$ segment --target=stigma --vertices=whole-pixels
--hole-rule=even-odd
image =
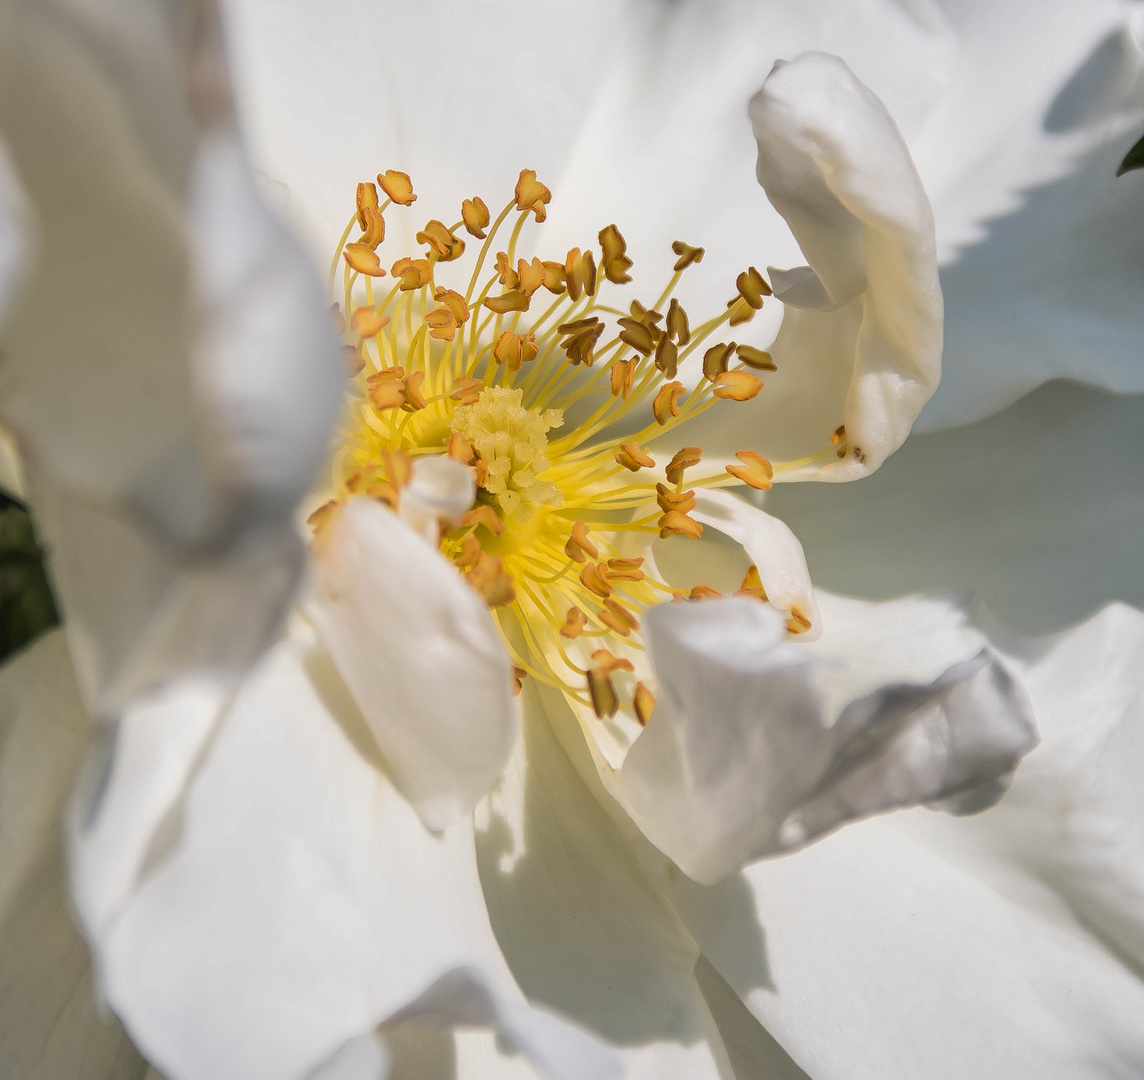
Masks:
[[[696,322],[673,295],[683,274],[702,262],[703,248],[675,240],[673,274],[652,297],[619,299],[633,280],[626,242],[614,223],[598,231],[597,246],[576,247],[551,259],[517,257],[525,224],[544,222],[551,193],[532,170],[522,170],[512,198],[495,217],[478,195],[463,201],[457,219],[431,218],[414,232],[420,248],[383,261],[387,214],[410,212],[417,199],[411,177],[391,169],[358,186],[354,208],[330,267],[331,309],[345,341],[349,405],[332,469],[330,497],[309,519],[317,534],[338,504],[358,495],[377,499],[404,517],[444,554],[490,607],[513,662],[517,689],[526,677],[554,686],[607,722],[620,712],[644,726],[656,705],[639,636],[641,613],[664,601],[699,602],[721,594],[707,584],[673,589],[656,569],[653,542],[674,537],[697,542],[705,529],[693,515],[699,490],[734,486],[766,491],[783,463],[774,464],[752,449],[739,451],[736,464],[706,468],[701,446],[662,454],[655,442],[720,401],[746,402],[764,392],[763,374],[776,369],[768,353],[732,339],[730,331],[754,318],[772,291],[754,266],[740,273],[724,309]],[[449,499],[427,496],[433,459],[469,470],[472,484],[450,482]],[[752,565],[736,593],[761,603],[770,602]],[[811,627],[804,612],[784,611],[789,634],[800,635]],[[676,376],[693,355],[691,385]],[[845,453],[843,431],[824,454]]]

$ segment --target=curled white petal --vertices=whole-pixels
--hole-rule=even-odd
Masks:
[[[375,736],[397,783],[430,828],[440,829],[466,815],[502,772],[517,737],[519,724],[508,658],[487,607],[450,564],[396,516],[372,500],[358,499],[348,502],[322,534],[307,609]]]
[[[892,685],[849,701],[835,720],[828,686],[833,672],[804,647],[786,643],[780,616],[756,602],[734,599],[695,605],[669,604],[650,610],[643,619],[645,638],[661,691],[647,727],[631,748],[613,785],[616,795],[648,838],[695,880],[710,883],[754,859],[800,847],[844,823],[890,809],[974,793],[974,803],[962,802],[955,809],[980,808],[1004,789],[989,786],[1009,775],[1037,738],[1023,691],[990,654],[953,664],[932,683]]]
[[[700,889],[669,874],[662,879],[703,951],[755,1015],[812,1076],[872,1079],[895,1076],[1073,1079],[1079,1076],[1134,1075],[1144,1060],[1144,988],[1138,974],[1144,947],[1144,827],[1138,779],[1144,759],[1143,616],[1129,607],[1115,604],[1074,629],[1052,637],[1009,642],[1004,655],[1027,687],[1044,741],[1023,762],[1006,797],[987,814],[968,818],[917,812],[863,822],[791,857],[760,862],[713,889]],[[878,1037],[888,1015],[907,1037]],[[822,1039],[822,1016],[836,1018],[835,1036]]]
[[[811,626],[800,638],[805,641],[815,640],[821,633],[822,625],[801,543],[785,523],[729,493],[701,489],[696,492],[696,507],[689,513],[698,521],[722,532],[741,544],[756,567],[768,598],[775,607],[785,612],[798,612]]]
[[[443,456],[435,455],[414,459],[409,482],[402,491],[399,514],[410,526],[432,544],[436,542],[439,519],[443,519],[450,524],[457,525],[464,513],[473,506],[476,488],[472,470],[458,462]]]
[[[900,446],[939,381],[942,338],[942,308],[931,207],[902,136],[884,106],[836,56],[808,52],[790,62],[778,62],[749,106],[759,150],[757,173],[770,201],[788,222],[810,265],[793,271],[772,271],[776,295],[787,304],[783,325],[771,351],[779,365],[815,365],[825,383],[847,385],[843,416],[848,454],[840,461],[785,474],[782,478],[853,479],[873,471]]]
[[[17,442],[33,497],[57,504],[38,516],[60,601],[77,653],[81,685],[92,711],[113,716],[131,693],[145,692],[194,668],[230,677],[241,672],[272,639],[296,588],[301,562],[290,516],[323,460],[343,385],[343,370],[316,274],[301,249],[260,198],[229,118],[223,62],[207,26],[213,6],[201,4],[185,21],[140,0],[114,5],[5,5],[0,14],[0,132],[24,192],[39,255],[4,330],[6,385],[0,417]],[[252,573],[250,590],[235,568],[245,561]]]

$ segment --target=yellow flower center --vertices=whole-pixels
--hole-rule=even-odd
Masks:
[[[745,484],[765,491],[777,467],[754,451],[740,451],[737,464],[704,471],[700,447],[685,447],[666,461],[656,461],[647,445],[722,399],[745,402],[763,389],[759,373],[776,369],[767,352],[716,338],[720,329],[749,321],[771,291],[755,267],[741,273],[726,310],[696,326],[672,294],[685,270],[703,259],[703,249],[676,241],[674,274],[651,303],[612,299],[631,279],[625,241],[614,224],[599,231],[599,253],[574,247],[562,260],[517,259],[518,239],[528,216],[543,222],[550,193],[530,169],[522,172],[513,198],[494,221],[481,198],[465,199],[458,222],[429,221],[415,236],[425,251],[396,259],[387,273],[377,252],[385,237],[385,213],[395,204],[407,207],[417,200],[409,176],[389,169],[374,183],[359,184],[356,209],[339,243],[330,274],[331,291],[342,266],[341,303],[333,305],[344,332],[351,380],[349,417],[333,467],[332,498],[309,519],[317,532],[339,502],[356,495],[373,496],[398,511],[414,458],[445,455],[473,469],[477,502],[458,524],[441,521],[438,546],[489,604],[516,665],[518,681],[527,675],[559,688],[604,718],[622,709],[644,724],[655,702],[645,683],[624,677],[639,651],[638,623],[645,608],[667,600],[700,600],[720,594],[702,584],[683,594],[662,581],[650,557],[652,540],[674,536],[699,539],[704,527],[692,517],[697,489]],[[675,378],[678,366],[702,348],[702,380],[691,390]],[[751,566],[738,592],[766,601],[757,571]],[[460,230],[481,241],[471,272],[459,271],[467,246]],[[515,210],[517,216],[504,250],[493,253],[499,231]],[[798,610],[789,612],[788,628],[798,634],[810,625]],[[376,287],[391,273],[394,283],[380,295]]]

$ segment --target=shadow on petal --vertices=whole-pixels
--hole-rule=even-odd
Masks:
[[[768,494],[767,510],[786,521],[802,542],[815,586],[872,600],[952,586],[972,588],[1004,623],[1023,632],[1048,633],[1080,620],[1111,598],[1144,605],[1144,549],[1139,541],[1139,525],[1144,509],[1144,477],[1134,448],[1144,424],[1144,396],[1120,396],[1068,381],[1053,381],[996,416],[950,431],[914,436],[878,473],[856,485],[786,485]]]
[[[581,777],[598,787],[577,723],[563,704],[544,697],[550,723],[545,720],[534,688],[526,686],[524,739],[506,777],[486,802],[487,822],[478,821],[477,847],[482,883],[494,932],[518,982],[530,1000],[551,1006],[601,1033],[619,1047],[646,1047],[666,1075],[716,1076],[719,1052],[701,1044],[722,1041],[694,975],[698,954],[693,943],[648,877],[664,873],[677,880],[683,876],[637,834],[624,835],[602,805],[612,802],[603,791],[593,792]],[[748,889],[737,897],[733,884],[726,893],[728,918],[741,908],[742,946],[758,985],[767,985],[765,950]],[[585,760],[575,767],[565,750],[575,739]]]

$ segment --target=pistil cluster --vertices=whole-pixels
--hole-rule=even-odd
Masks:
[[[331,293],[341,271],[340,294],[331,307],[343,334],[351,388],[349,418],[333,467],[332,497],[309,518],[318,533],[338,503],[358,494],[378,499],[397,511],[417,457],[444,454],[473,470],[477,501],[458,523],[440,522],[438,546],[490,606],[516,666],[517,682],[528,676],[557,687],[604,719],[623,709],[644,725],[654,706],[653,690],[634,677],[641,613],[664,600],[699,601],[720,594],[702,584],[683,594],[660,579],[649,556],[651,541],[675,535],[698,540],[704,528],[692,515],[698,489],[743,484],[762,491],[771,487],[775,467],[757,451],[740,451],[737,464],[705,470],[701,447],[688,446],[659,462],[648,445],[721,400],[748,401],[764,390],[760,373],[776,370],[769,353],[722,337],[721,331],[750,321],[772,291],[754,266],[739,274],[725,310],[696,326],[673,294],[683,273],[703,260],[703,249],[676,240],[674,274],[651,303],[612,299],[632,281],[626,243],[614,223],[599,231],[597,249],[573,247],[561,260],[517,258],[519,239],[528,217],[543,223],[551,194],[531,170],[522,170],[512,199],[494,219],[481,197],[465,199],[456,222],[430,219],[415,235],[423,249],[382,265],[387,212],[417,201],[409,176],[391,169],[357,188],[356,206],[330,268]],[[702,379],[691,389],[676,378],[680,364],[702,349]],[[473,269],[449,287],[437,281],[475,245]],[[767,602],[757,570],[751,566],[738,593]],[[796,635],[810,626],[801,612],[790,611],[787,626]],[[515,213],[504,248],[497,241]]]

